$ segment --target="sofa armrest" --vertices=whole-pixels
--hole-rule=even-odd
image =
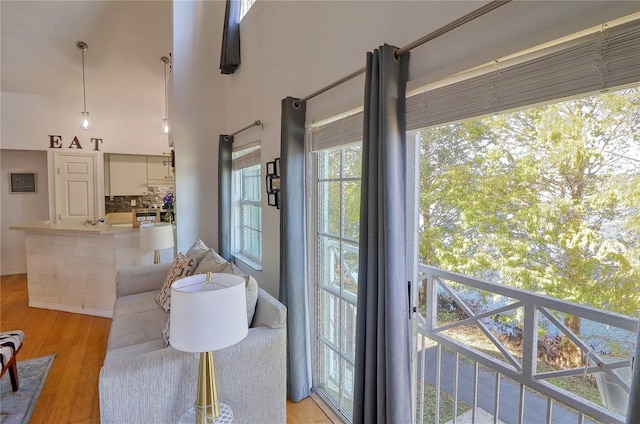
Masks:
[[[287,373],[286,356],[286,328],[274,329],[263,327],[249,329],[249,335],[240,343],[214,353],[214,358],[218,391],[220,400],[229,405],[234,412],[234,422],[247,424],[260,423],[279,423],[286,424]]]
[[[146,422],[161,423],[176,423],[185,411],[192,407],[196,396],[199,354],[181,352],[169,347],[105,364],[100,370],[99,389],[101,424]],[[286,423],[286,329],[273,329],[261,327],[250,329],[247,337],[236,345],[214,352],[215,371],[220,401],[230,406],[234,414],[234,423]]]
[[[285,306],[263,289],[259,287],[258,299],[251,327],[268,327],[274,329],[286,328],[286,319],[287,311]]]
[[[133,294],[156,290],[160,289],[169,271],[171,263],[161,264],[146,265],[120,269],[117,273],[116,278],[116,297],[120,297]]]
[[[129,357],[119,361],[106,364],[101,368],[99,382],[100,420],[102,424],[111,424],[144,422],[163,423],[174,423],[178,421],[182,413],[192,405],[195,398],[196,381],[198,369],[198,354],[181,352],[170,347]]]

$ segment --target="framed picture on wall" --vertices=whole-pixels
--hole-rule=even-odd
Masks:
[[[266,165],[266,172],[267,176],[276,176],[276,165],[275,161],[271,161],[273,162],[267,162]]]
[[[268,205],[271,206],[276,206],[277,204],[277,193],[275,192],[269,192],[268,194],[267,192],[268,198]]]
[[[268,183],[267,188],[268,192],[279,191],[280,189],[280,178],[278,177],[269,176],[268,179]]]
[[[37,188],[36,173],[10,173],[10,193],[37,193]]]

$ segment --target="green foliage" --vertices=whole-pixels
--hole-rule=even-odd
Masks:
[[[426,129],[421,132],[420,209],[421,219],[420,256],[424,263],[632,316],[640,315],[640,89],[633,88],[500,115],[479,120]]]

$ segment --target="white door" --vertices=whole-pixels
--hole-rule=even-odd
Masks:
[[[94,220],[96,217],[95,162],[95,157],[91,155],[76,155],[60,154],[57,161],[58,169],[57,175],[58,219],[59,223],[67,223],[81,224],[88,220]]]

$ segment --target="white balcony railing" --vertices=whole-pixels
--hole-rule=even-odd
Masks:
[[[631,376],[632,357],[640,320],[437,269],[421,264],[420,271],[424,285],[420,291],[416,330],[418,355],[417,423],[457,422],[463,413],[471,416],[473,423],[488,422],[501,423],[582,423],[587,422],[624,423]]]

